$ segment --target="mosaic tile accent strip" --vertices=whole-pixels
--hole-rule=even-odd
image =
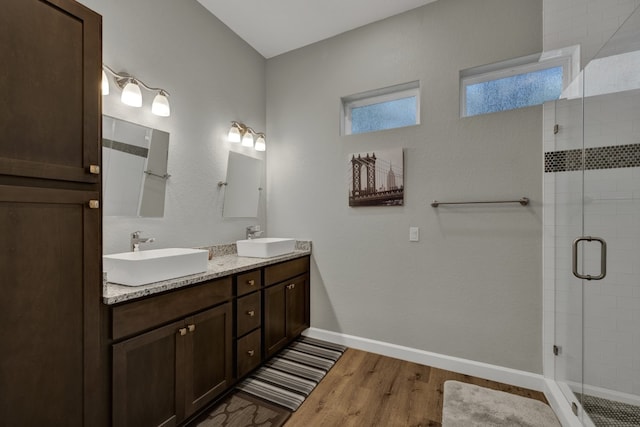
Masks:
[[[111,148],[111,149],[140,157],[147,158],[149,150],[146,148],[124,143],[122,142],[107,139],[103,139],[103,147]]]
[[[640,144],[629,144],[623,145],[588,148],[584,150],[584,169],[586,170],[640,167]],[[582,149],[576,149],[574,150],[568,150],[549,152],[545,152],[545,172],[559,172],[583,170],[583,164]]]
[[[577,393],[578,398],[582,397],[582,405],[593,422],[598,427],[627,427],[640,426],[640,406],[636,406],[588,395],[581,395]]]

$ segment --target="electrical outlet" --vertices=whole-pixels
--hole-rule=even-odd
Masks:
[[[419,241],[419,228],[417,227],[410,227],[409,232],[409,241]]]

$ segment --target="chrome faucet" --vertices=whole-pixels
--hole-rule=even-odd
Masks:
[[[252,225],[254,226],[250,226],[246,227],[246,239],[249,240],[258,237],[263,236],[261,235],[265,232],[260,230],[260,225]]]
[[[152,237],[144,238],[141,237],[142,231],[136,231],[132,233],[131,234],[130,244],[131,250],[132,252],[136,252],[139,251],[139,245],[142,243],[151,243],[155,241],[155,238]]]

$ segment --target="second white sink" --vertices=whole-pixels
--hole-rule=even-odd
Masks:
[[[295,239],[285,238],[256,238],[258,239],[242,240],[236,241],[238,256],[247,257],[268,258],[286,254],[295,251]]]
[[[109,282],[130,286],[138,286],[204,272],[207,272],[208,250],[181,248],[167,248],[163,249],[148,250],[136,252],[128,252],[103,256],[103,268],[107,273],[107,278]]]

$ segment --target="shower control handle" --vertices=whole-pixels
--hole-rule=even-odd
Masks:
[[[580,279],[589,280],[602,280],[606,275],[607,246],[606,241],[602,238],[590,236],[583,236],[574,240],[572,247],[572,271],[574,276]],[[584,241],[590,242],[595,241],[601,244],[601,265],[600,274],[596,276],[585,275],[578,272],[578,243]]]

